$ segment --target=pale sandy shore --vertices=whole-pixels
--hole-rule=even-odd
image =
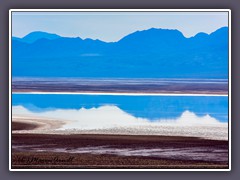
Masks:
[[[34,125],[36,126],[36,128],[24,129],[13,129],[13,133],[22,134],[20,133],[37,134],[91,134],[126,135],[150,135],[177,136],[192,137],[196,137],[205,139],[220,140],[228,140],[228,124],[224,123],[216,125],[206,125],[190,126],[176,125],[174,124],[152,125],[124,126],[107,128],[95,129],[81,129],[80,127],[72,128],[63,128],[67,126],[65,125],[71,124],[71,121],[67,121],[51,119],[45,118],[21,116],[13,116],[12,123],[22,123]]]
[[[35,128],[25,129],[27,128],[20,129],[22,128],[18,129],[18,128],[14,130],[13,128],[13,134],[14,132],[29,131],[49,131],[54,130],[60,128],[67,123],[65,121],[61,121],[50,119],[36,117],[26,116],[13,116],[12,121],[12,123],[22,123],[26,125],[31,125],[35,126]]]
[[[130,168],[151,169],[151,168],[158,169],[224,169],[228,169],[228,141],[224,140],[216,140],[206,139],[199,137],[191,137],[177,136],[177,133],[166,136],[167,132],[162,132],[164,128],[157,128],[154,133],[153,127],[144,128],[142,127],[110,129],[80,130],[60,130],[67,122],[58,120],[33,117],[14,116],[12,123],[12,169],[43,169],[48,168],[52,169],[56,168],[61,169],[69,168],[74,169],[98,169],[102,168],[107,169],[111,168],[120,169]],[[207,132],[206,134],[208,137],[211,133]],[[172,129],[174,128],[164,127],[167,129]],[[183,132],[187,131],[180,128]]]

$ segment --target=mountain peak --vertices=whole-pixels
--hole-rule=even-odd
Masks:
[[[56,34],[50,33],[39,31],[35,31],[33,32],[32,32],[28,34],[21,39],[23,42],[32,43],[40,39],[47,39],[51,40],[56,39],[62,37]]]
[[[222,27],[218,29],[210,34],[211,35],[215,35],[213,36],[217,35],[221,35],[223,33],[228,33],[228,27]]]
[[[168,40],[175,39],[175,40],[179,39],[183,39],[184,38],[183,33],[175,29],[167,29],[155,28],[151,28],[149,29],[140,31],[136,31],[122,38],[119,42],[130,41],[136,40],[135,41],[141,40],[142,42],[143,38],[145,40],[156,40],[154,39]]]
[[[198,33],[194,36],[190,38],[199,38],[197,39],[202,38],[207,38],[209,35],[208,34],[203,32],[200,32]]]

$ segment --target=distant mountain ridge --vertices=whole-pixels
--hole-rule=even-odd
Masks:
[[[14,36],[13,35],[12,40],[17,40],[28,43],[33,43],[38,40],[43,39],[47,39],[51,40],[59,38],[78,38],[82,39],[79,37],[63,37],[59,35],[52,33],[45,32],[41,31],[34,31],[30,33],[21,38],[19,37]],[[202,32],[197,33],[196,35],[188,38],[184,37],[184,35],[179,31],[175,29],[167,29],[155,28],[151,28],[149,29],[140,31],[136,31],[132,33],[131,33],[126,36],[122,38],[118,41],[116,42],[122,41],[127,38],[131,36],[135,36],[137,34],[145,33],[149,33],[150,31],[154,32],[152,31],[158,32],[156,31],[168,32],[170,31],[175,32],[180,36],[181,36],[187,39],[192,38],[194,38],[204,36],[209,36],[209,34]],[[223,30],[228,30],[228,27],[223,27],[212,33],[210,34]],[[87,38],[84,40],[89,41],[99,41],[103,42],[105,41],[98,40],[94,40],[90,38]],[[114,42],[110,42],[108,43],[112,43]]]
[[[142,31],[137,31],[126,36],[117,42],[113,42],[109,43],[98,40],[75,38],[62,37],[58,35],[41,32],[33,32],[23,38],[12,37],[12,44],[13,76],[24,77],[92,77],[96,78],[101,77],[114,78],[118,77],[147,78],[168,78],[172,77],[177,78],[228,78],[228,27],[223,27],[208,35],[205,33],[197,33],[194,37],[188,38],[184,37],[182,33],[178,30],[160,29],[153,28]]]
[[[56,34],[49,33],[40,31],[35,31],[33,32],[32,32],[28,34],[22,38],[17,37],[13,37],[13,40],[18,40],[22,42],[28,43],[32,43],[38,40],[46,38],[45,39],[51,40],[59,38],[63,38],[62,37]]]

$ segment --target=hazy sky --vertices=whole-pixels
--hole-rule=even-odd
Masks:
[[[117,41],[123,37],[137,30],[143,30],[151,28],[177,29],[183,33],[185,37],[190,37],[200,32],[210,33],[224,26],[228,26],[228,12],[12,12],[12,35],[18,37],[22,37],[33,31],[42,31],[51,33],[55,33],[62,36],[71,37],[76,37],[98,39],[108,42]]]

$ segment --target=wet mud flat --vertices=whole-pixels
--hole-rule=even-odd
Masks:
[[[50,79],[46,78],[38,79],[25,78],[23,79],[12,79],[12,92],[55,92],[90,93],[153,93],[166,94],[170,93],[187,94],[211,94],[228,95],[228,81],[219,81],[209,80],[211,81],[203,80],[176,80],[142,79],[80,79]]]
[[[208,140],[197,138],[187,137],[167,136],[115,135],[86,134],[62,135],[34,134],[12,134],[12,168],[86,168],[174,168],[217,168],[224,169],[228,168],[228,141]]]

